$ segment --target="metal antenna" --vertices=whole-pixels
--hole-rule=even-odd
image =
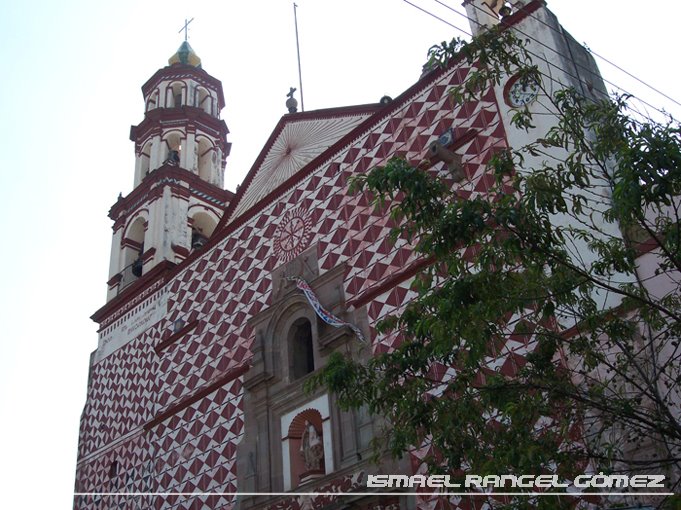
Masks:
[[[187,21],[186,17],[185,19],[185,22],[183,28],[182,28],[177,32],[180,33],[184,30],[185,34],[184,35],[184,40],[187,41],[188,37],[188,26],[194,19],[193,17],[191,20]]]
[[[304,107],[303,90],[302,82],[301,63],[300,54],[298,33],[297,14],[297,5],[294,1],[293,5],[294,7],[294,15],[296,38],[296,42],[298,63],[299,85],[300,89],[301,103],[301,112],[305,111]]]

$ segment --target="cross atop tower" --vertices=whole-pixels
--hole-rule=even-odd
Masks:
[[[193,17],[191,20],[187,21],[186,17],[185,19],[185,22],[183,27],[177,32],[180,33],[184,30],[185,34],[184,35],[184,40],[187,41],[188,37],[188,27],[190,23],[195,19]]]

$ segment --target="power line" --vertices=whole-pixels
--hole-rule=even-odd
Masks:
[[[582,43],[582,45],[588,52],[624,73],[635,80],[679,106],[681,106],[681,103],[633,74],[629,72],[613,62],[593,51],[586,43]],[[558,34],[562,36],[563,32],[559,31],[552,25],[548,23],[531,13],[528,16]],[[480,8],[474,5],[475,8]]]
[[[429,15],[451,27],[469,36],[472,36],[472,34],[464,30],[457,26],[456,26],[440,17],[413,3],[408,0],[402,0],[406,3]]]
[[[575,66],[590,71],[590,69],[571,58],[563,54],[554,48],[550,47],[523,31],[516,27],[512,27],[520,34],[548,49],[557,55],[573,62]],[[632,97],[663,115],[668,115],[665,111],[649,103],[643,99],[636,96],[624,88],[605,78],[601,75],[603,82],[619,90],[625,94]],[[564,37],[564,33],[558,30],[537,17],[530,13],[528,16],[548,27],[562,37]],[[554,66],[581,83],[580,77],[573,74],[560,66],[553,64]],[[481,26],[481,24],[470,18],[466,15],[459,12],[446,5],[446,7],[460,15]],[[652,121],[651,115],[645,115],[637,111],[638,114]],[[542,58],[529,50],[527,52],[538,58]],[[473,3],[472,6],[482,12],[481,8]],[[647,86],[651,87],[640,80],[636,79]],[[586,51],[591,51],[590,49],[585,47]],[[443,5],[439,0],[434,0]]]
[[[474,23],[481,27],[484,26],[483,24],[465,14],[458,11],[438,0],[433,0],[453,12],[463,17],[472,23]],[[540,41],[526,34],[514,27],[516,31],[526,36],[530,40],[534,41],[560,56],[566,59],[571,60],[571,59]],[[579,76],[576,76],[570,72],[554,63],[547,63],[548,65],[556,68],[564,73],[568,76],[581,82]],[[539,74],[549,80],[557,83],[563,87],[567,87],[568,85],[555,78],[544,73],[540,70],[538,70]],[[527,49],[528,54],[541,60],[546,61],[546,58]],[[417,7],[421,10],[437,18],[438,17],[419,7]],[[471,33],[461,30],[464,33],[472,37]],[[402,0],[408,3],[411,3],[406,0]],[[475,7],[479,9],[476,5]]]
[[[458,27],[429,11],[407,0],[402,0],[405,2],[423,12],[471,37],[473,37],[472,33],[469,32]],[[483,25],[465,14],[454,9],[438,0],[434,0],[439,4],[467,19],[470,22],[475,23],[479,26],[483,26]],[[564,88],[568,86],[557,79],[547,75],[539,70],[540,75],[546,78],[550,81],[554,81]],[[554,64],[549,64],[562,71],[569,76],[581,82],[580,78],[572,74],[561,67]],[[567,59],[568,57],[547,46],[543,43],[529,36],[528,37],[550,50]],[[527,49],[529,54],[543,60],[547,60],[536,54]],[[639,111],[638,114],[643,116]],[[652,120],[649,116],[648,120]]]
[[[629,95],[630,99],[627,102],[627,109],[636,114],[642,119],[655,122],[648,112],[643,113],[632,104],[632,99],[639,102],[643,105],[651,108],[664,115],[668,115],[665,112],[645,101],[629,93],[621,87],[603,78],[603,81],[620,90]],[[471,37],[470,33],[442,18],[408,0],[403,1],[423,12]],[[541,56],[527,49],[528,54],[546,62],[550,69],[552,66],[581,83],[580,77],[552,62],[548,62],[546,56]],[[530,40],[534,41],[567,60],[572,61],[573,59],[550,47],[533,37],[514,27],[517,32],[523,34]],[[465,18],[470,22],[475,23],[479,26],[484,26],[470,17],[444,4],[438,0],[434,0],[438,3]],[[540,75],[557,84],[562,87],[568,86],[555,77],[547,75],[540,70]],[[534,17],[532,18],[545,24],[543,21]],[[590,71],[592,70],[588,68],[583,68]]]
[[[592,54],[622,72],[654,91],[679,106],[681,106],[681,103],[673,98],[666,94],[629,72],[602,56],[595,52],[585,44],[583,44],[584,48]]]
[[[571,60],[568,56],[562,54],[555,49],[550,47],[544,43],[514,27],[515,30],[528,38],[549,50],[566,59]],[[433,0],[437,3],[468,20],[469,22],[477,24],[480,28],[485,25],[473,19],[466,14],[462,13],[438,0]],[[570,77],[579,80],[579,77],[574,75],[565,69],[555,64],[550,64],[563,72]],[[567,86],[567,85],[539,71],[541,75],[552,81],[556,81],[560,86]],[[527,53],[541,60],[546,60],[543,57],[527,49]],[[483,11],[478,7],[471,3],[476,9]],[[463,32],[472,37],[472,33]]]
[[[642,103],[655,110],[663,115],[668,115],[666,112],[642,99],[635,96],[622,87],[608,80],[601,76],[602,81],[608,84],[626,94],[635,98]],[[572,59],[553,48],[540,41],[531,35],[524,32],[517,27],[512,27],[515,31],[524,36],[529,40],[533,41],[559,56],[565,59],[573,61]],[[466,14],[460,12],[439,0],[433,0],[437,3],[451,11],[467,19],[469,22],[474,23],[481,27],[485,25],[473,19]],[[553,66],[560,70],[568,76],[576,80],[581,83],[580,77],[575,75],[571,72],[553,63],[549,63]],[[548,76],[540,71],[540,74],[552,81],[556,82],[560,85],[566,87],[567,85],[552,77]],[[544,58],[528,49],[527,53],[541,60],[545,60]],[[419,6],[414,6],[421,10],[438,19],[442,19]],[[589,69],[575,61],[575,65],[589,71]],[[530,14],[530,17],[548,26],[547,24]],[[482,9],[473,3],[470,4],[475,8],[484,13]],[[456,28],[469,36],[471,34],[457,27]],[[407,0],[402,0],[412,5],[415,5]],[[449,25],[453,26],[450,22],[443,21]],[[652,121],[653,119],[648,116],[647,118]]]
[[[426,9],[414,4],[408,0],[402,0],[410,5],[467,35],[472,36],[470,33],[434,14]],[[554,63],[548,63],[546,56],[541,56],[527,49],[529,54],[541,60],[546,61],[549,67],[552,66],[566,74],[568,76],[581,82],[580,77],[575,75]],[[661,110],[641,99],[633,95],[628,93],[622,88],[604,79],[602,80],[628,94],[637,101],[663,114],[666,114]],[[514,27],[516,31],[524,35],[529,39],[534,41],[567,60],[572,60],[558,51],[547,46],[533,37],[521,31]],[[653,121],[652,117],[647,113],[642,112],[637,109],[628,100],[627,108],[641,117],[650,121]],[[437,0],[435,1],[456,13],[479,26],[483,25],[465,14],[463,14]],[[540,75],[554,82],[563,87],[568,87],[563,83],[558,79],[539,71]],[[588,67],[584,69],[590,70]]]
[[[543,47],[568,60],[574,60],[554,49],[543,42],[522,31],[515,26],[512,28],[519,33]],[[468,20],[469,22],[476,23],[479,27],[483,27],[484,25],[478,21],[473,19],[466,14],[458,11],[440,0],[433,0],[437,3]],[[566,70],[558,66],[553,65],[571,77],[579,80],[579,77],[571,74]],[[474,3],[470,3],[474,8],[485,14],[490,14],[487,13]],[[526,50],[532,55],[541,59],[541,56],[531,52],[530,50]],[[589,69],[582,66],[585,70]]]

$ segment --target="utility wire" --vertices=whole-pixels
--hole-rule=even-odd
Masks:
[[[679,106],[681,106],[681,102],[678,101],[651,85],[614,63],[602,56],[597,53],[585,44],[583,44],[584,48],[589,52],[595,56],[600,59],[624,73],[655,92]]]
[[[412,6],[438,20],[468,36],[473,37],[473,34],[449,22],[429,11],[407,0],[402,0],[406,3]],[[483,26],[482,24],[464,14],[437,0],[434,0],[448,9],[465,18],[470,22],[475,23],[479,26]],[[546,78],[550,81],[554,81],[563,87],[569,86],[550,76],[540,71],[539,70],[540,75]],[[569,76],[580,81],[579,77],[572,74],[566,70],[554,64],[552,65]],[[538,41],[530,36],[527,36],[531,39],[560,55],[564,58],[568,58],[555,50]],[[546,59],[528,50],[528,53],[540,59],[545,61]],[[643,116],[639,111],[633,110],[640,115]],[[652,120],[649,116],[648,120]]]
[[[451,23],[419,6],[413,3],[408,0],[403,0],[404,2],[429,15],[451,27],[465,34],[465,35],[472,36],[470,33]]]
[[[581,44],[588,52],[632,78],[679,106],[681,106],[681,103],[658,89],[618,65],[592,50],[586,43]],[[532,13],[531,12],[528,16],[553,31],[557,34],[562,36],[563,33],[550,24],[541,19]],[[475,7],[479,9],[476,5]]]
[[[471,37],[472,34],[434,14],[426,9],[414,4],[408,0],[403,1],[429,15]],[[566,59],[569,58],[556,50],[545,45],[533,37],[514,28],[520,33]],[[654,121],[649,114],[645,114],[639,111],[629,103],[626,107],[648,121]],[[482,24],[442,3],[438,0],[434,0],[450,10],[464,17],[471,22],[481,26]],[[554,82],[563,87],[568,86],[559,80],[540,71],[541,75],[549,80]],[[557,65],[552,63],[548,66],[552,65],[574,79],[580,81],[579,77]],[[661,113],[666,113],[653,106],[641,99],[629,94],[632,97]],[[541,56],[528,50],[529,54],[546,62],[546,57]],[[610,82],[606,82],[625,92],[622,88]]]
[[[467,31],[460,28],[419,6],[415,5],[408,0],[402,0],[414,7],[439,20],[447,25],[456,29],[465,34],[470,35]],[[579,76],[576,77],[571,73],[560,67],[560,66],[547,62],[550,72],[550,66],[554,65],[554,67],[563,71],[567,75],[577,79],[578,82],[581,82]],[[629,103],[627,107],[642,117],[652,121],[651,117],[640,112]],[[492,150],[497,146],[505,146],[504,140],[500,140],[491,145],[487,150]],[[552,81],[564,86],[559,80],[540,72],[542,75]],[[639,101],[644,104],[649,106],[659,112],[661,111],[643,100],[636,98]],[[527,52],[544,61],[547,61],[546,56],[542,57],[529,51]],[[544,44],[532,37],[526,34],[525,35],[530,39],[544,46]],[[555,53],[562,56],[564,58],[568,58],[552,48],[548,48]],[[458,14],[466,17],[469,21],[474,22],[476,21],[454,10]],[[621,90],[625,90],[620,87],[611,83],[611,85]],[[565,162],[566,160],[559,158],[555,158],[559,161]],[[518,32],[523,33],[520,31],[516,29]],[[442,3],[437,0],[439,4]],[[482,25],[479,22],[478,25]],[[572,60],[571,58],[566,60]],[[636,97],[632,95],[632,97]]]
[[[587,67],[583,66],[564,54],[540,41],[531,35],[514,26],[513,29],[518,33],[531,40],[559,56],[567,60],[573,61],[575,65],[590,71]],[[434,0],[434,1],[459,15],[480,26],[484,26],[479,22],[445,4],[440,0]],[[626,94],[635,98],[636,96],[613,82],[601,76],[601,79],[606,83]],[[575,75],[571,72],[553,63],[551,65],[559,69],[567,75],[581,83],[580,75]],[[637,100],[664,115],[667,115],[664,111],[642,99],[637,97]],[[528,49],[529,54],[537,58],[542,59],[542,57]],[[481,8],[474,3],[470,4],[479,11],[485,13]],[[535,17],[530,14],[533,19],[540,21]],[[564,83],[558,82],[562,86],[566,86]]]
[[[476,24],[480,27],[484,26],[483,24],[473,19],[466,14],[458,11],[450,6],[445,4],[439,0],[433,0],[437,3],[443,6],[453,12],[463,17],[470,22]],[[529,39],[534,41],[540,45],[562,57],[571,60],[568,56],[564,55],[531,36],[526,34],[514,27],[515,30],[525,36]],[[579,81],[579,77],[575,75],[563,68],[553,63],[548,65],[555,67],[563,72],[570,77]],[[554,81],[563,87],[567,87],[567,85],[554,78],[539,71],[540,74],[551,81]],[[527,49],[528,54],[537,58],[545,61],[545,58]],[[461,30],[466,34],[472,37],[471,33]],[[472,4],[474,7],[483,12],[480,8]],[[406,2],[408,0],[402,0]]]
[[[635,96],[622,87],[602,77],[600,78],[606,83],[626,94],[635,98],[642,103],[664,115],[668,115],[667,113],[644,100]],[[515,31],[542,46],[552,52],[568,60],[574,60],[554,49],[548,46],[541,41],[517,28],[513,27]],[[425,9],[412,3],[407,0],[402,0],[450,26],[452,26],[463,33],[470,36],[470,33],[446,21]],[[466,14],[462,13],[438,0],[433,0],[437,3],[443,6],[449,10],[465,18],[470,22],[482,27],[483,24],[471,18]],[[571,72],[553,63],[547,62],[549,66],[553,66],[560,70],[568,76],[581,82],[580,77],[575,75]],[[552,81],[556,82],[565,88],[567,85],[552,77],[540,72],[540,74]],[[541,60],[545,60],[545,58],[527,49],[528,54]],[[652,121],[654,119],[644,115],[640,112],[636,112],[640,115],[647,118]],[[483,12],[482,9],[474,4],[470,4],[475,8]],[[590,71],[591,70],[575,62],[576,65]],[[532,18],[545,24],[542,20],[538,20],[536,17],[532,16]]]
[[[463,17],[470,22],[476,24],[480,27],[484,26],[483,24],[471,18],[467,15],[458,11],[438,0],[433,0],[436,2],[455,13]],[[515,30],[544,47],[564,58],[571,60],[566,56],[564,55],[540,41],[526,34],[514,27]],[[553,77],[544,73],[540,70],[538,70],[539,74],[550,81],[554,82],[563,87],[568,87],[568,85]],[[570,77],[580,81],[579,76],[576,76],[569,71],[553,63],[547,62],[548,65],[557,68]],[[541,60],[546,61],[546,58],[527,49],[528,54]],[[418,7],[421,10],[437,18],[438,17],[425,10]],[[459,29],[462,32],[472,37],[472,34],[466,31]],[[411,4],[408,0],[402,0],[404,1]]]
[[[407,0],[402,0],[413,6],[426,13],[450,26],[455,28],[466,34],[467,32],[435,15],[426,10],[420,7],[413,4]],[[567,75],[577,79],[577,81],[581,83],[579,76],[576,77],[569,72],[557,65],[553,65],[558,69],[560,69]],[[652,121],[651,117],[648,114],[647,116],[642,113],[638,111],[629,104],[626,106],[637,113],[642,117],[647,118]],[[663,114],[665,113],[641,99],[637,97],[637,100]],[[526,34],[514,27],[517,32],[522,33],[527,37],[532,40],[544,46],[544,44],[532,37]],[[545,74],[540,72],[541,74],[546,77],[550,80],[558,83],[564,86],[560,81],[550,76],[546,76]],[[528,50],[528,53],[542,60],[546,61],[546,56],[542,57],[535,54]],[[499,145],[497,144],[505,145],[502,139],[498,141],[494,143],[494,145],[488,149],[492,150],[492,147]],[[613,86],[621,90],[625,90],[624,89],[610,82],[609,83]],[[562,56],[563,58],[567,57],[552,49],[554,48],[549,48],[557,54]],[[464,15],[469,21],[475,22],[475,21]],[[547,62],[549,65],[549,71],[551,65]],[[442,3],[437,0],[439,4]],[[454,11],[461,15],[461,14],[454,10]],[[481,26],[483,24],[477,23]],[[608,80],[603,79],[604,82]],[[562,159],[556,158],[560,161]],[[571,61],[573,59],[567,59]],[[633,98],[634,96],[630,94]]]
[[[402,0],[405,2],[423,12],[453,28],[467,35],[472,37],[471,33],[459,27],[423,8],[407,0]],[[603,81],[631,96],[634,99],[665,115],[666,113],[652,105],[628,92],[621,87],[607,80],[603,79]],[[515,30],[548,49],[554,53],[568,60],[573,60],[573,59],[546,45],[544,43],[514,27]],[[643,119],[654,122],[650,114],[641,112],[629,101],[626,108],[638,115]],[[437,0],[434,0],[448,9],[465,18],[470,22],[482,27],[482,24],[464,14]],[[580,77],[553,63],[546,63],[560,70],[568,76],[581,82]],[[540,71],[540,75],[557,84],[562,87],[568,86],[559,80]],[[527,49],[529,54],[543,61],[547,61],[545,56],[541,56]],[[550,27],[551,26],[542,21],[533,16],[533,18]],[[588,68],[584,68],[590,71],[592,71]]]
[[[662,109],[633,94],[626,89],[602,76],[599,71],[600,78],[607,84],[639,102],[665,116],[670,115]],[[597,54],[585,45],[582,45],[584,49],[630,76],[649,88],[680,106],[678,102],[615,64]],[[516,27],[514,28],[517,32],[545,47],[554,53],[573,62],[574,65],[587,71],[592,73],[591,69],[574,60],[571,56],[567,56],[553,48],[549,47],[540,41]],[[546,26],[562,37],[566,37],[562,25],[559,30],[540,19],[532,13],[527,16]],[[644,114],[629,105],[630,109],[637,113],[642,117],[650,121],[654,121],[649,113]],[[571,77],[581,81],[579,76],[575,76],[568,71],[554,64],[554,66],[566,73]],[[472,4],[476,9],[481,10],[479,6]],[[540,56],[532,54],[540,58]]]

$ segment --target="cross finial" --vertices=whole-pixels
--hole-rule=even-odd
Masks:
[[[184,30],[185,34],[184,35],[184,40],[187,41],[188,37],[188,27],[190,23],[195,19],[193,17],[191,20],[187,21],[186,17],[185,19],[185,22],[183,27],[177,32],[180,33]]]
[[[293,95],[297,89],[293,87],[290,87],[290,89],[289,93],[286,94],[286,96],[292,99],[293,97]]]

